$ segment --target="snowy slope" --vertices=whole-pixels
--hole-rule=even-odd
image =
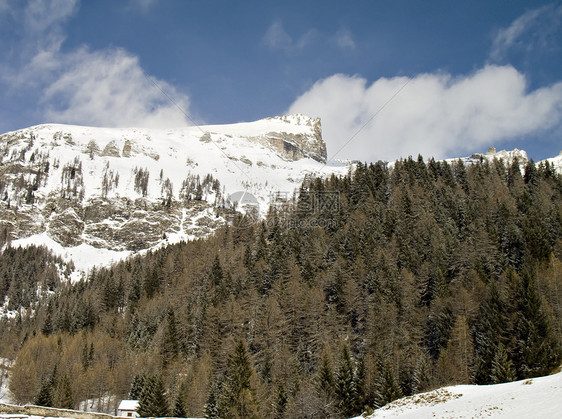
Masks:
[[[472,164],[480,162],[482,160],[487,160],[490,162],[495,159],[500,160],[500,159],[507,163],[511,163],[516,157],[522,167],[528,162],[528,157],[526,151],[517,149],[512,150],[508,151],[504,150],[497,151],[494,147],[490,147],[486,153],[475,153],[468,157],[461,157],[460,159],[466,164]],[[454,159],[448,159],[447,162],[451,163],[459,160],[459,157]]]
[[[507,418],[511,419],[548,418],[562,418],[562,372],[553,375],[514,382],[494,385],[481,386],[473,385],[462,385],[447,387],[397,400],[377,410],[371,415],[365,417],[371,419],[388,418],[413,419],[436,418]]]
[[[562,173],[562,150],[559,155],[555,157],[546,159],[545,161],[547,161],[552,165],[553,165],[558,173]]]
[[[306,177],[316,174],[328,176],[332,173],[345,174],[349,165],[336,163],[325,166],[326,148],[321,136],[320,120],[300,115],[288,115],[247,123],[169,129],[103,128],[50,124],[37,126],[0,135],[0,231],[7,228],[13,246],[43,244],[84,270],[99,264],[107,265],[137,252],[208,235],[227,220],[224,209],[231,208],[229,196],[242,190],[254,196],[258,212],[264,217],[272,197],[279,192],[291,196]]]

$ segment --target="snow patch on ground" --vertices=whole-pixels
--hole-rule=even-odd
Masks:
[[[75,283],[83,278],[84,272],[88,272],[92,267],[97,266],[107,267],[118,261],[125,259],[133,253],[129,251],[116,251],[94,247],[84,243],[75,247],[64,247],[47,235],[47,233],[41,233],[24,238],[12,241],[11,246],[15,248],[20,247],[25,247],[33,245],[38,246],[44,246],[50,249],[56,255],[61,257],[66,261],[72,260],[77,270],[71,274],[71,282]]]
[[[12,403],[12,398],[11,393],[9,389],[9,373],[10,369],[14,362],[5,358],[0,358],[0,403]]]
[[[494,385],[460,385],[441,388],[433,391],[399,399],[375,411],[368,419],[390,418],[413,419],[436,418],[502,418],[517,419],[540,418],[562,418],[562,372],[548,376]]]

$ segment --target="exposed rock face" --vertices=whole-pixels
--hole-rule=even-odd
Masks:
[[[296,116],[307,119],[304,121],[298,121],[305,124],[311,128],[311,133],[289,133],[281,131],[279,132],[268,132],[265,136],[256,138],[261,144],[268,146],[288,160],[293,161],[308,157],[322,163],[326,163],[327,154],[326,145],[322,138],[321,123],[319,118],[309,118],[301,116]],[[289,117],[276,117],[276,119],[284,120]]]
[[[114,141],[110,141],[105,147],[102,153],[102,156],[116,157],[120,157],[119,148],[116,142]],[[124,147],[124,149],[126,145],[125,143]]]
[[[47,232],[49,236],[62,245],[66,247],[76,246],[82,243],[82,232],[83,234],[85,224],[73,208],[68,208],[60,213],[54,213],[52,217],[49,219]]]
[[[125,157],[131,157],[132,146],[130,141],[129,140],[125,140],[122,151],[122,156]]]
[[[265,215],[273,189],[291,194],[305,177],[315,172],[326,159],[326,147],[322,139],[320,120],[300,115],[290,115],[239,124],[159,130],[128,128],[119,129],[83,127],[62,125],[43,125],[0,135],[0,235],[24,245],[39,241],[56,249],[65,248],[65,254],[71,254],[76,246],[89,245],[96,249],[79,248],[76,252],[112,251],[126,254],[170,243],[207,236],[233,217],[234,208],[226,201],[233,192],[248,190],[259,198],[261,215]]]

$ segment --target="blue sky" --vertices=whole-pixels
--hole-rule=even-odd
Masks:
[[[525,149],[536,160],[557,155],[562,147],[562,1],[429,1],[397,0],[317,1],[113,0],[0,0],[0,132],[51,122],[104,126],[138,126],[167,127],[198,123],[228,123],[253,120],[290,112],[299,112],[322,118],[324,136],[330,157],[375,160],[421,155],[445,158],[486,151],[488,147]],[[185,117],[162,91],[190,116]]]

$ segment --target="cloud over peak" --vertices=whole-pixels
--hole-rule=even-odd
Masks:
[[[183,109],[187,109],[189,105],[188,98],[180,94],[170,85],[165,82],[146,77],[136,57],[122,49],[116,49],[92,52],[83,49],[65,57],[66,61],[64,71],[45,89],[42,100],[47,106],[46,114],[49,119],[61,122],[116,127],[136,126],[141,127],[174,127],[187,125],[186,119],[182,112],[167,100],[158,87],[164,90],[173,97],[177,98],[179,106]]]
[[[327,142],[330,158],[361,158],[368,161],[391,160],[404,156],[421,154],[425,157],[448,158],[453,153],[466,152],[488,146],[495,142],[562,125],[562,82],[529,92],[526,88],[526,77],[511,66],[497,66],[489,65],[470,75],[456,77],[443,73],[420,74],[409,79],[405,77],[381,78],[370,84],[362,77],[337,74],[317,82],[291,105],[288,112],[300,112],[322,118],[324,138]],[[332,155],[354,136],[353,140],[336,156]],[[385,106],[388,101],[407,83],[409,84]]]

